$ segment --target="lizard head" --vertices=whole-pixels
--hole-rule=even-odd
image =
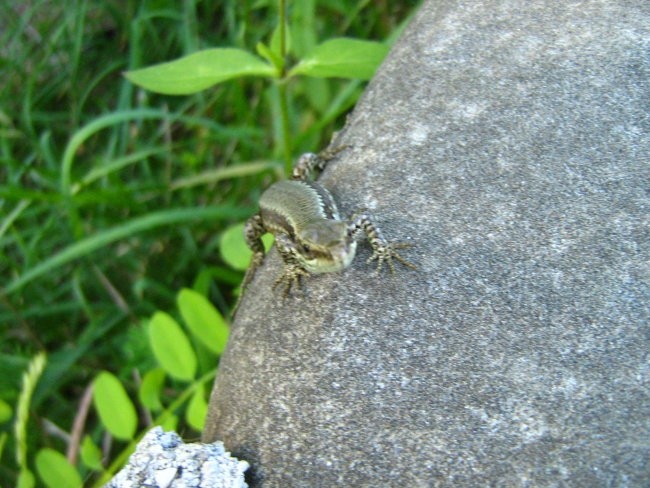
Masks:
[[[298,249],[302,258],[302,264],[307,271],[313,274],[339,271],[347,267],[354,258],[356,251],[356,243],[351,237],[348,231],[348,225],[342,221],[324,219],[306,225],[297,237],[300,243]]]

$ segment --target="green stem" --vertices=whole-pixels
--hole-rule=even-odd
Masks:
[[[279,80],[278,87],[280,100],[282,143],[285,173],[288,178],[292,171],[292,153],[289,118],[288,105],[287,80]]]
[[[286,74],[286,54],[287,56],[286,47],[286,4],[285,0],[279,0],[279,5],[280,39],[280,55],[283,61],[282,76],[283,78]]]
[[[287,56],[286,27],[286,0],[279,0],[280,44],[280,55],[283,61],[282,66],[281,77],[278,86],[280,101],[282,137],[282,144],[285,174],[288,178],[292,171],[292,147],[290,133],[289,113],[288,104],[288,92],[287,87],[288,79],[286,78]]]

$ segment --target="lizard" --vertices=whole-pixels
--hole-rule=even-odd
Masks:
[[[273,183],[259,198],[259,212],[250,218],[245,225],[244,231],[245,241],[253,253],[250,264],[241,288],[243,293],[264,259],[264,249],[261,237],[266,233],[272,233],[275,238],[276,247],[284,263],[284,270],[272,286],[275,290],[281,283],[284,287],[284,297],[288,296],[293,286],[301,287],[301,278],[314,274],[342,271],[350,265],[356,254],[357,242],[364,233],[373,251],[367,263],[377,259],[377,273],[381,271],[385,262],[394,273],[393,259],[412,269],[418,269],[398,253],[398,249],[411,247],[411,243],[390,243],[383,236],[380,230],[366,213],[361,212],[346,220],[342,220],[335,200],[329,191],[310,177],[313,172],[322,172],[329,161],[347,146],[343,146],[332,149],[326,149],[318,153],[306,153],[299,158],[294,168],[290,179]]]

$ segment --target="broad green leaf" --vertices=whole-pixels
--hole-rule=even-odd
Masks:
[[[105,371],[100,373],[94,381],[93,386],[93,398],[95,407],[103,424],[106,428],[114,437],[124,440],[129,440],[133,438],[137,425],[137,417],[135,408],[121,383],[115,376]]]
[[[80,456],[84,465],[95,471],[103,471],[102,460],[102,453],[89,435],[85,435],[80,450]]]
[[[251,250],[248,247],[244,238],[244,223],[232,225],[222,233],[220,244],[220,253],[223,260],[230,266],[235,269],[243,271],[248,268],[252,254]],[[274,240],[272,234],[265,234],[262,239],[265,249],[268,252],[272,245]]]
[[[238,270],[246,270],[249,265],[252,253],[246,244],[244,237],[244,223],[240,223],[229,227],[222,233],[220,241],[220,253],[223,260],[231,267]]]
[[[327,41],[317,46],[288,73],[293,76],[299,74],[317,77],[332,77],[369,80],[374,74],[388,52],[389,48],[384,44],[377,42],[346,38],[340,38]]]
[[[154,354],[159,364],[168,374],[177,379],[185,381],[190,381],[194,378],[197,367],[197,359],[195,354],[186,335],[176,321],[170,316],[163,312],[156,312],[152,318],[149,325],[149,340]]]
[[[233,48],[215,48],[200,51],[176,60],[125,73],[126,77],[133,83],[153,92],[172,95],[185,95],[195,93],[227,80],[251,75],[272,77],[277,75],[275,68],[257,57],[244,50]]]
[[[161,368],[156,368],[147,372],[144,376],[138,392],[140,402],[147,408],[154,411],[162,410],[163,407],[160,400],[160,395],[165,379],[165,371]]]
[[[20,471],[16,484],[17,488],[33,488],[35,485],[35,479],[33,473],[25,468]]]
[[[194,336],[202,342],[208,349],[216,354],[221,354],[225,347],[229,332],[228,325],[222,316],[208,300],[202,295],[193,290],[185,288],[181,290],[177,297],[177,304],[184,321]]]
[[[193,394],[186,411],[186,419],[189,425],[194,429],[198,431],[202,431],[204,427],[208,407],[205,397],[203,385],[200,385]]]
[[[0,424],[4,423],[10,420],[11,419],[13,414],[11,406],[7,403],[4,400],[0,399]]]
[[[82,481],[80,475],[76,470],[68,461],[64,455],[53,449],[49,448],[43,448],[37,453],[35,461],[37,471],[44,484],[51,488],[59,488],[63,487],[70,488],[82,487]]]

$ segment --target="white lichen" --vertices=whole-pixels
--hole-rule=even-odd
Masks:
[[[164,432],[161,427],[155,427],[145,435],[130,458],[128,463],[104,488],[183,488],[245,488],[244,473],[249,467],[248,463],[231,456],[220,441],[209,444],[193,443],[185,444],[175,432]]]

